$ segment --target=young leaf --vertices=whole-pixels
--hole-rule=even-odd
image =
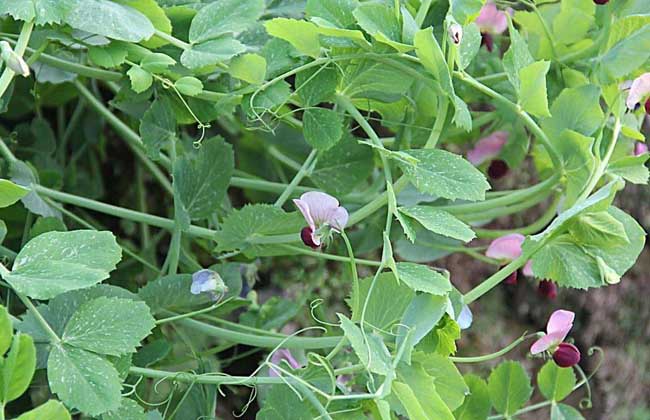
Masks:
[[[579,216],[571,225],[569,229],[572,236],[580,243],[606,248],[615,245],[624,244],[629,242],[624,225],[607,212],[603,211],[602,212],[588,213]]]
[[[473,374],[468,374],[464,376],[464,380],[469,388],[469,392],[462,405],[454,413],[456,420],[485,420],[489,414],[491,408],[491,404],[487,385],[483,379]]]
[[[71,417],[68,411],[62,403],[56,400],[50,400],[45,403],[19,416],[16,420],[41,420],[45,419],[50,420],[71,420]]]
[[[574,408],[568,405],[562,404],[553,404],[551,408],[551,420],[584,420],[584,417]]]
[[[600,126],[603,120],[604,116],[603,112],[600,106],[600,100],[601,92],[600,88],[594,85],[585,85],[575,88],[568,88],[563,90],[553,103],[550,110],[552,117],[542,121],[542,127],[550,138],[558,137],[567,128],[587,136],[591,136]]]
[[[8,207],[14,204],[21,199],[31,191],[26,188],[22,187],[8,180],[4,179],[0,179],[0,208]]]
[[[498,412],[507,416],[511,416],[527,402],[532,393],[533,389],[530,383],[530,378],[520,363],[512,361],[505,361],[498,365],[491,373],[488,380],[488,388],[491,401],[494,407]]]
[[[421,365],[415,363],[410,366],[400,362],[397,372],[397,380],[400,382],[393,382],[393,391],[397,391],[398,397],[403,404],[406,402],[405,407],[410,418],[434,420],[454,419],[452,413],[439,394],[433,377],[429,375]],[[396,389],[395,384],[403,384],[404,386],[399,385]]]
[[[540,117],[546,117],[550,116],[548,106],[548,102],[546,84],[546,75],[549,71],[550,65],[550,61],[536,61],[524,67],[519,70],[520,87],[519,92],[519,103],[524,111],[526,111],[535,116]]]
[[[182,54],[180,60],[182,65],[192,70],[214,65],[224,62],[246,51],[246,46],[228,34],[221,37],[194,45],[189,49],[185,50]]]
[[[321,151],[328,150],[338,143],[341,139],[343,135],[343,119],[341,115],[333,110],[322,108],[310,108],[305,111],[303,115],[304,132],[305,140],[314,148]]]
[[[416,220],[428,230],[437,234],[460,240],[464,242],[468,242],[475,238],[475,234],[470,227],[452,215],[444,211],[427,206],[413,206],[411,207],[400,207],[399,211]]]
[[[140,64],[141,67],[146,71],[153,73],[161,73],[167,70],[168,66],[172,66],[177,63],[173,58],[165,54],[159,53],[152,53],[145,55]]]
[[[411,303],[415,296],[415,292],[403,283],[398,281],[393,273],[387,272],[381,274],[378,278],[370,296],[365,314],[365,320],[368,324],[385,331],[391,330],[402,318],[404,313]],[[367,299],[372,278],[360,279],[359,302],[364,303]],[[357,318],[360,317],[360,313],[353,313],[353,317]],[[386,307],[385,303],[389,299],[392,305]],[[347,299],[349,305],[351,299]]]
[[[252,84],[259,84],[264,81],[266,74],[266,60],[261,55],[251,53],[239,56],[232,60],[229,67],[229,72],[232,76]]]
[[[455,410],[462,405],[469,394],[470,390],[455,364],[447,357],[434,353],[423,353],[419,352],[413,355],[414,362],[416,362],[433,378],[437,393],[449,408],[451,410]]]
[[[155,325],[155,321],[151,315],[150,310],[144,302],[137,302],[132,300],[106,297],[101,297],[83,304],[70,319],[65,328],[62,338],[63,342],[73,346],[97,353],[116,356],[135,352],[140,343],[151,331]]]
[[[379,42],[390,46],[402,53],[412,50],[413,46],[402,43],[402,31],[400,22],[393,8],[385,4],[368,2],[360,4],[354,11],[353,14],[359,26],[366,32]]]
[[[366,331],[366,336],[363,335],[362,330],[344,315],[339,313],[338,316],[346,338],[347,338],[360,361],[372,372],[381,375],[388,375],[393,371],[390,354],[381,338],[373,333]]]
[[[415,35],[414,40],[417,55],[420,59],[422,64],[434,77],[439,82],[444,93],[451,96],[455,95],[450,73],[441,48],[434,36],[432,28],[419,30]]]
[[[12,271],[5,276],[5,280],[10,283],[15,290],[35,299],[51,299],[57,295],[67,291],[89,287],[107,278],[121,258],[121,249],[112,233],[86,230],[67,232],[48,232],[37,237],[28,242],[21,250],[15,260]]]
[[[147,90],[151,86],[153,82],[153,78],[151,74],[143,69],[137,65],[133,65],[130,70],[127,71],[127,74],[130,79],[133,91],[137,93],[141,93]]]
[[[194,77],[190,76],[186,76],[177,80],[174,84],[175,87],[181,94],[189,96],[196,96],[203,91],[203,83],[198,79]]]
[[[92,46],[88,48],[88,56],[92,63],[98,66],[106,68],[114,68],[119,66],[125,62],[128,54],[127,49],[120,43],[115,42],[105,46]]]
[[[572,287],[582,289],[586,289],[590,287],[599,287],[604,284],[601,280],[599,268],[596,260],[585,252],[569,235],[561,235],[549,242],[538,252],[532,258],[533,263],[532,267],[536,277],[540,278],[551,279],[561,286],[566,287]]]
[[[415,296],[405,311],[400,323],[399,332],[396,341],[396,347],[400,348],[402,344],[409,336],[409,341],[405,348],[403,359],[406,363],[411,363],[411,353],[413,349],[436,325],[445,313],[447,306],[447,298],[442,296],[437,296],[426,293],[423,293]]]
[[[264,26],[269,35],[282,39],[288,42],[301,53],[315,58],[320,55],[320,43],[318,30],[317,26],[310,22],[299,20],[284,18],[276,18],[265,22]]]
[[[596,166],[596,160],[592,152],[594,140],[592,137],[587,137],[575,131],[567,129],[561,132],[559,136],[553,137],[552,142],[559,154],[567,174],[567,180],[565,202],[565,207],[569,207],[573,205],[588,183]]]
[[[160,157],[160,149],[176,139],[176,118],[171,103],[167,97],[161,96],[156,99],[145,113],[141,120],[139,130],[147,154],[151,159],[158,160]]]
[[[69,407],[78,409],[88,415],[93,416],[118,409],[121,402],[121,385],[118,373],[109,361],[98,355],[87,351],[63,344],[59,344],[53,347],[48,360],[47,370],[50,389]]]
[[[35,372],[36,364],[36,351],[32,337],[25,334],[17,333],[14,337],[11,347],[5,359],[0,359],[2,363],[0,371],[0,400],[3,405],[18,398],[27,390]]]
[[[406,150],[405,152],[419,160],[418,164],[407,164],[400,162],[406,175],[414,186],[421,192],[452,200],[461,199],[476,201],[484,200],[486,191],[491,187],[481,172],[460,156],[443,150],[435,149]]]
[[[556,402],[560,402],[570,394],[571,394],[576,383],[576,378],[572,368],[563,368],[559,367],[553,361],[549,360],[540,370],[537,377],[537,381],[539,389],[546,399]]]
[[[405,262],[401,262],[397,264],[397,274],[400,281],[402,281],[415,291],[419,291],[429,293],[435,295],[442,296],[448,293],[451,289],[451,284],[448,278],[437,272],[425,265]]]
[[[207,218],[216,211],[224,198],[234,167],[234,158],[232,147],[220,137],[215,137],[202,142],[201,148],[196,152],[196,156],[185,155],[177,159],[174,165],[173,176],[174,190],[184,209],[191,219]]]
[[[607,172],[611,174],[619,176],[634,184],[646,185],[650,176],[650,172],[647,168],[646,163],[650,157],[648,153],[638,156],[627,156],[620,159],[614,160],[608,165]]]
[[[511,42],[510,47],[503,57],[503,63],[504,69],[509,80],[517,92],[520,92],[520,85],[521,81],[520,76],[520,71],[535,61],[529,51],[527,43],[510,22],[509,27],[510,38]]]
[[[224,34],[243,32],[255,23],[262,15],[265,9],[265,4],[264,0],[219,0],[221,1],[211,3],[201,8],[192,20],[189,32],[189,40],[194,44],[203,42],[217,37]]]

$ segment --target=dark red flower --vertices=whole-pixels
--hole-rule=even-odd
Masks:
[[[496,159],[491,162],[489,166],[487,172],[491,179],[499,179],[508,174],[509,168],[506,162],[502,160]]]
[[[517,285],[518,281],[517,277],[517,271],[515,270],[514,272],[507,277],[504,281],[505,284],[510,285]]]
[[[603,5],[608,3],[610,1],[608,0],[594,0],[594,3],[599,5]]]
[[[551,281],[545,280],[539,281],[538,292],[539,294],[549,299],[555,299],[557,296],[557,287],[555,283]]]
[[[307,226],[308,227],[304,227],[301,231],[301,238],[303,242],[305,245],[310,247],[313,249],[318,249],[319,247],[320,246],[313,241],[313,237],[312,235],[313,231],[311,227]]]
[[[484,47],[488,50],[486,51],[492,52],[494,48],[494,43],[492,35],[488,33],[482,31],[481,36],[482,36],[481,41],[481,46],[486,46]]]
[[[581,356],[580,352],[576,346],[569,343],[561,342],[553,354],[553,359],[557,365],[564,368],[568,367],[572,367],[580,362]]]
[[[648,98],[645,103],[644,107],[647,114],[650,115],[650,98]]]

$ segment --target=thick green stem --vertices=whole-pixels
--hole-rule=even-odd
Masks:
[[[24,54],[26,49],[34,26],[34,21],[24,22],[14,49],[15,53],[21,58]],[[7,89],[10,85],[16,73],[7,66],[0,77],[0,99],[4,95]]]
[[[469,357],[451,357],[449,358],[452,362],[457,363],[479,363],[495,359],[504,355],[511,351],[521,343],[527,339],[532,337],[536,337],[538,333],[521,336],[510,344],[502,349],[496,352],[489,354],[481,356]]]
[[[524,253],[518,258],[514,260],[478,285],[463,296],[463,302],[468,305],[476,300],[488,292],[515,271],[524,265],[528,261],[530,253]]]

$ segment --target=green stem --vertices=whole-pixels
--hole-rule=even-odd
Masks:
[[[317,258],[334,261],[341,262],[351,262],[352,260],[348,257],[330,254],[325,253],[311,250],[303,247],[281,244],[280,246],[285,249],[290,250],[299,254],[310,256]],[[356,259],[353,261],[357,264],[376,267],[380,265],[380,262],[370,260],[362,259]]]
[[[294,177],[282,193],[278,198],[274,204],[277,207],[282,207],[286,200],[290,197],[294,190],[302,180],[306,176],[311,172],[313,168],[317,161],[317,150],[315,149],[310,152],[303,164],[298,171]]]
[[[528,406],[517,411],[510,416],[501,415],[497,415],[491,416],[486,419],[490,420],[514,419],[518,416],[522,414],[540,409],[548,406],[552,404],[552,401],[549,400]]]
[[[341,236],[345,243],[349,257],[350,268],[352,275],[353,279],[352,302],[352,321],[354,322],[358,321],[359,315],[360,306],[360,287],[358,275],[354,253],[350,241],[345,232],[341,232]]]
[[[418,28],[421,28],[424,21],[432,3],[432,0],[422,0],[422,1],[418,9],[415,19]]]
[[[537,333],[533,334],[523,335],[504,348],[496,352],[489,354],[481,356],[469,357],[452,357],[448,358],[453,362],[458,363],[479,363],[495,359],[504,355],[511,351],[521,343],[527,339],[532,337],[536,337]]]
[[[440,138],[447,116],[449,106],[449,102],[446,98],[442,98],[438,97],[438,109],[435,122],[428,139],[424,147],[426,149],[435,148]]]
[[[183,372],[173,372],[132,366],[128,369],[130,374],[136,376],[141,376],[156,379],[172,379],[177,382],[192,383],[215,385],[239,385],[248,386],[266,384],[283,384],[288,380],[287,378],[273,377],[237,376],[219,375],[209,374],[199,375]]]
[[[525,253],[520,256],[486,279],[463,296],[463,302],[468,305],[476,300],[488,292],[515,271],[524,265],[528,261],[530,253]]]
[[[14,50],[17,55],[21,57],[23,56],[30,39],[34,25],[34,21],[24,22],[15,47]],[[0,78],[0,99],[2,97],[11,83],[16,73],[8,67],[5,68]]]
[[[604,156],[601,158],[596,170],[592,173],[588,184],[577,199],[576,203],[584,201],[591,193],[598,183],[600,179],[605,173],[613,152],[622,128],[621,122],[618,116],[615,121],[612,137]]]
[[[499,93],[479,82],[464,72],[454,71],[453,76],[472,87],[511,109],[514,112],[522,119],[525,124],[535,135],[542,143],[551,158],[554,168],[558,169],[562,168],[560,156],[551,143],[548,137],[532,118],[518,105],[512,102]]]
[[[190,44],[185,42],[157,29],[155,31],[155,36],[156,36],[160,38],[181,49],[186,50],[191,49],[191,45]]]
[[[534,234],[540,231],[550,223],[555,218],[558,206],[560,202],[561,196],[557,195],[554,201],[540,218],[530,225],[524,227],[512,229],[485,229],[475,228],[473,229],[478,237],[484,239],[494,239],[506,235],[514,233],[519,233],[525,235]]]

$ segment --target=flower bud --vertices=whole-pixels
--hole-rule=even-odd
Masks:
[[[481,46],[485,46],[488,52],[492,52],[494,48],[494,43],[493,38],[491,34],[482,32],[481,35],[482,36],[481,41]]]
[[[454,44],[458,45],[461,43],[463,35],[463,31],[462,26],[457,23],[453,23],[449,28],[449,34]]]
[[[559,344],[557,348],[553,354],[553,359],[557,365],[564,368],[568,367],[572,367],[580,362],[581,356],[580,352],[576,346],[572,344],[563,342]]]
[[[538,292],[540,295],[549,299],[555,299],[557,296],[557,287],[555,283],[551,281],[547,280],[541,280],[538,287]]]
[[[301,238],[303,242],[305,245],[310,247],[313,249],[318,249],[319,245],[316,244],[313,239],[313,231],[311,227],[307,226],[308,227],[304,227],[301,231]]]
[[[636,142],[634,150],[634,154],[635,156],[639,156],[648,152],[648,147],[645,143],[641,142]]]
[[[509,168],[505,161],[497,159],[498,160],[493,160],[488,168],[488,175],[493,179],[499,179],[505,176],[509,172]]]
[[[26,77],[30,76],[30,71],[29,67],[22,57],[16,53],[6,41],[4,40],[0,46],[2,59],[5,63],[7,67],[16,73]]]
[[[518,281],[517,272],[516,269],[514,272],[507,277],[504,281],[505,284],[510,285],[517,285]]]
[[[594,0],[594,3],[598,5],[603,5],[608,3],[610,1],[608,0]]]
[[[648,98],[645,103],[644,106],[646,113],[646,114],[650,115],[650,98]]]

